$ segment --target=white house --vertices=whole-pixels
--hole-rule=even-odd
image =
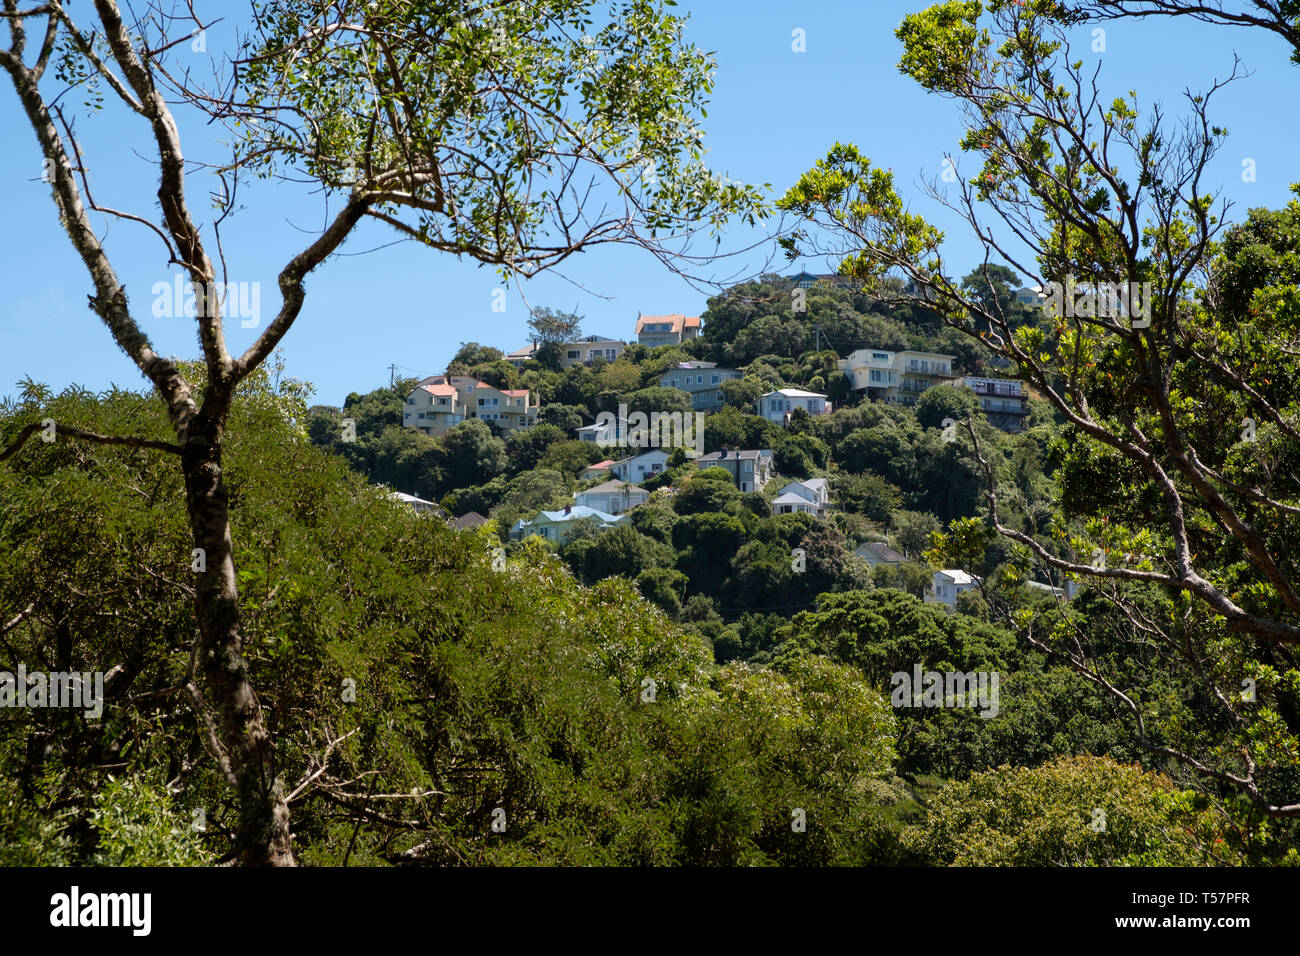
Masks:
[[[792,493],[783,493],[772,501],[772,511],[773,515],[796,513],[803,513],[816,517],[819,511],[815,504],[803,496]]]
[[[622,514],[648,501],[650,492],[626,481],[614,479],[581,492],[575,493],[575,505],[587,507],[613,515]]]
[[[822,513],[829,507],[829,484],[826,478],[813,478],[802,480],[795,480],[780,489],[779,495],[795,494],[810,502],[815,506],[818,513]]]
[[[879,565],[898,566],[906,561],[905,556],[891,548],[884,542],[863,542],[853,551],[854,555],[865,560],[873,568]]]
[[[757,410],[759,415],[778,424],[787,425],[794,409],[802,408],[810,415],[822,415],[831,412],[831,405],[824,394],[790,388],[785,388],[766,393],[757,400]]]
[[[852,391],[865,391],[869,397],[905,404],[914,403],[919,394],[932,386],[952,377],[952,362],[955,356],[909,350],[859,349],[837,363],[838,367],[849,378]]]
[[[953,612],[956,608],[958,594],[976,587],[979,580],[961,569],[945,569],[934,572],[931,586],[926,592],[924,599],[926,603],[943,603]]]
[[[518,520],[510,531],[511,538],[517,541],[532,535],[538,535],[553,543],[562,544],[572,531],[576,521],[586,518],[592,518],[602,527],[611,527],[624,523],[628,520],[626,515],[615,516],[589,507],[575,505],[567,507],[561,511],[542,511],[530,521]]]
[[[609,469],[611,474],[622,481],[640,484],[648,478],[665,470],[669,452],[659,449],[651,449],[645,452],[614,462]]]

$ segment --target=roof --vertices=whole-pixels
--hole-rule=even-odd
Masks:
[[[790,398],[828,398],[825,394],[797,389],[787,388],[785,389],[780,389],[764,393],[761,397],[765,398],[769,396],[778,394]]]
[[[869,551],[882,561],[887,562],[902,562],[906,560],[905,556],[891,548],[884,542],[868,542],[861,545],[855,550],[860,551],[865,549]]]
[[[972,585],[976,583],[976,579],[968,573],[959,569],[943,569],[936,572],[950,578],[953,583],[959,585]]]
[[[435,396],[448,397],[455,396],[458,392],[453,386],[440,383],[434,384],[420,385],[419,388]]]
[[[672,332],[680,332],[685,328],[700,328],[700,317],[689,317],[682,314],[668,314],[666,315],[643,315],[638,318],[635,330],[637,334],[641,333],[646,325],[666,323],[670,324]]]
[[[454,518],[449,522],[451,526],[459,530],[476,527],[485,523],[488,520],[483,516],[475,511],[471,511],[463,515]]]
[[[823,478],[813,478],[804,480],[794,480],[788,483],[782,490],[793,485],[800,485],[813,490],[818,490],[826,488],[828,484],[827,479]]]
[[[600,462],[587,466],[586,471],[601,469],[607,469],[615,463],[612,459],[607,459]]]
[[[567,510],[547,511],[543,510],[530,522],[525,523],[530,524],[542,518],[555,523],[561,523],[588,517],[594,518],[606,523],[617,523],[625,520],[627,516],[615,516],[587,506],[579,505],[573,505]]]
[[[674,367],[678,369],[712,369],[717,367],[717,363],[702,361],[688,361],[676,363]]]
[[[707,454],[695,459],[696,463],[715,462],[723,460],[748,459],[757,459],[763,456],[768,456],[772,454],[771,450],[766,449],[762,450],[724,450]]]
[[[772,505],[789,504],[793,505],[796,504],[808,507],[815,507],[815,505],[808,499],[794,493],[788,493],[779,496],[772,501]]]
[[[653,448],[619,460],[612,464],[623,464],[631,462],[637,459],[653,455],[663,455],[666,461],[668,457],[668,452],[662,449],[657,448]]]
[[[499,391],[504,395],[512,397],[522,397],[527,398],[529,395],[529,389],[500,389]]]
[[[602,493],[619,492],[633,490],[648,494],[638,486],[625,481],[615,479],[611,479],[578,494]]]
[[[533,344],[528,344],[507,354],[504,358],[509,359],[515,358],[518,359],[525,359],[530,358],[537,352],[537,346]]]

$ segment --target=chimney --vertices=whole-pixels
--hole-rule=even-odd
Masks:
[[[572,504],[566,504],[565,509],[565,516],[570,515],[572,511]]]

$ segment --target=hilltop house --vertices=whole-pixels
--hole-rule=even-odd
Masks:
[[[828,414],[831,410],[831,405],[824,394],[789,388],[785,388],[763,394],[756,402],[758,414],[770,421],[787,426],[794,409],[801,408],[813,416]]]
[[[924,599],[925,603],[944,603],[950,611],[955,611],[958,595],[977,586],[978,582],[977,578],[960,569],[945,569],[934,572],[931,586],[925,593]]]
[[[743,373],[736,369],[718,368],[715,363],[699,361],[689,361],[672,366],[659,377],[659,384],[664,387],[684,390],[691,396],[692,410],[707,413],[720,411],[724,404],[724,394],[721,389],[721,383],[727,380],[741,378]]]
[[[561,369],[580,364],[590,366],[598,359],[610,362],[615,361],[627,347],[627,342],[597,335],[588,335],[576,341],[561,343],[559,347],[559,358]],[[525,362],[536,357],[539,346],[535,343],[531,343],[505,355],[505,360],[517,368],[521,368]]]
[[[825,285],[849,288],[853,287],[855,281],[850,278],[836,274],[815,274],[803,271],[787,278],[793,288],[807,289],[817,285]]]
[[[511,540],[521,540],[527,536],[537,535],[553,543],[562,544],[573,530],[575,522],[587,518],[593,519],[602,527],[611,527],[628,522],[627,515],[616,516],[586,506],[574,505],[567,506],[561,511],[541,511],[530,521],[519,520],[511,527],[510,534]]]
[[[697,469],[720,467],[727,469],[742,492],[761,491],[774,473],[772,451],[768,449],[762,450],[725,450],[708,454],[695,459]]]
[[[849,378],[851,391],[865,391],[868,397],[911,405],[923,391],[952,377],[952,361],[955,356],[909,350],[897,351],[869,349],[859,349],[837,363],[838,368]]]
[[[438,436],[465,420],[475,418],[493,423],[506,432],[535,425],[539,407],[527,389],[498,389],[472,376],[458,375],[440,375],[423,378],[408,395],[403,411],[403,427],[419,429],[429,435]]]
[[[668,452],[661,449],[651,449],[645,452],[614,462],[609,468],[610,473],[622,481],[640,484],[650,477],[665,470],[668,458]]]
[[[792,481],[781,489],[772,504],[774,514],[801,512],[820,517],[824,516],[829,507],[829,486],[826,478],[813,478],[809,479]]]
[[[697,338],[702,330],[701,319],[678,314],[647,316],[638,314],[635,330],[638,342],[649,347],[655,347],[665,345],[679,345],[685,340]]]
[[[597,486],[575,494],[575,504],[614,515],[622,514],[648,501],[650,492],[626,481],[612,479]]]
[[[854,549],[853,554],[866,561],[873,568],[879,565],[898,566],[906,561],[905,556],[889,547],[885,542],[864,542]]]

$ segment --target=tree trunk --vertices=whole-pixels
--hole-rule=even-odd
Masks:
[[[204,570],[195,572],[195,610],[198,627],[197,666],[222,769],[237,790],[239,813],[235,844],[235,862],[243,866],[294,866],[289,825],[289,813],[281,780],[276,775],[274,744],[264,722],[262,710],[248,679],[248,667],[242,653],[237,586],[229,526],[228,499],[222,476],[222,424],[204,422],[202,414],[190,423],[182,461],[187,493],[187,505],[195,547],[201,549]]]

